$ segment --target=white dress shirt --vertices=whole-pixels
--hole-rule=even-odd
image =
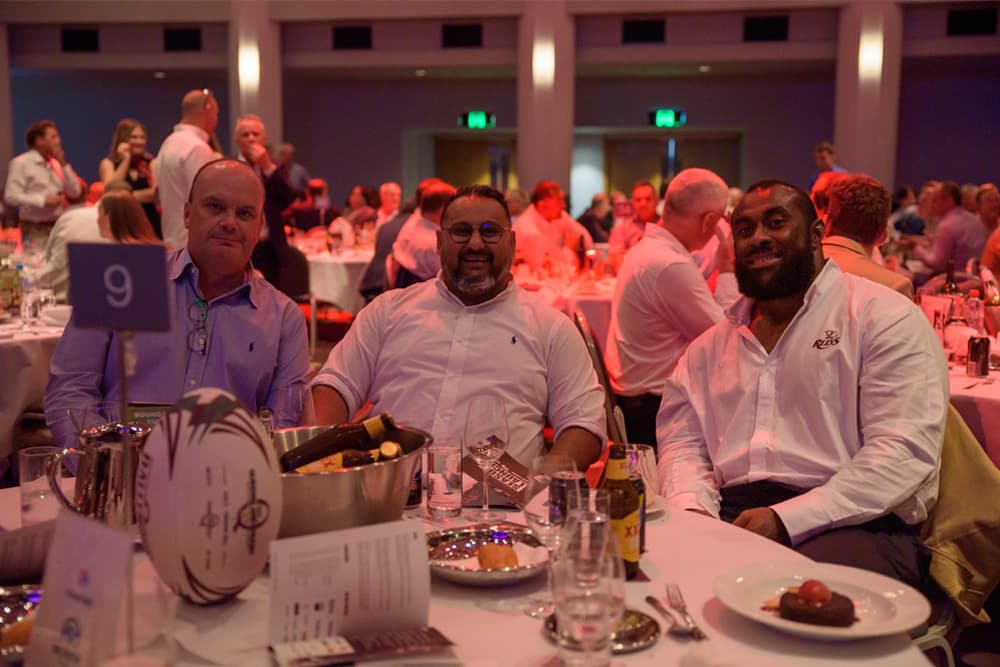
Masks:
[[[333,350],[312,384],[332,387],[343,397],[351,415],[370,399],[376,412],[390,411],[398,423],[429,431],[437,442],[461,442],[470,398],[488,395],[507,407],[510,438],[508,453],[527,466],[533,456],[542,453],[544,424],[552,424],[556,439],[568,427],[582,427],[605,442],[604,397],[582,338],[568,317],[512,283],[492,301],[467,307],[438,278],[381,295],[361,311],[344,339]]]
[[[195,175],[204,164],[219,157],[210,147],[208,133],[198,127],[184,123],[176,124],[173,132],[164,140],[156,159],[157,168],[156,173],[157,185],[162,212],[161,224],[164,240],[171,249],[181,249],[187,246],[187,230],[184,225],[183,212]]]
[[[767,480],[811,490],[771,507],[783,521],[793,545],[832,528],[861,524],[893,511],[910,525],[925,519],[936,498],[943,428],[948,402],[948,373],[941,345],[920,309],[897,292],[842,271],[829,259],[805,295],[804,303],[769,355],[749,328],[753,302],[745,298],[729,309],[729,321],[721,322],[692,343],[667,382],[657,420],[661,492],[673,508],[699,508],[718,516],[721,488]]]
[[[513,221],[512,229],[515,234],[518,255],[534,270],[542,269],[547,259],[553,271],[557,272],[561,271],[561,260],[567,252],[575,261],[575,255],[565,245],[567,235],[582,237],[584,250],[588,250],[594,247],[593,239],[585,227],[571,217],[564,210],[560,219],[553,221],[546,220],[532,203],[520,216]]]
[[[641,240],[626,255],[615,284],[611,322],[605,349],[606,364],[613,390],[620,395],[660,394],[678,359],[693,339],[724,318],[723,308],[732,304],[740,297],[734,274],[720,274],[714,299],[693,257],[675,236],[659,225],[649,223]]]
[[[67,301],[70,276],[69,272],[67,247],[69,243],[104,243],[108,241],[100,235],[97,206],[78,205],[68,208],[59,218],[54,225],[44,247],[45,267],[37,277],[38,283],[45,284],[53,289],[56,297],[60,301]]]
[[[8,175],[4,195],[5,201],[10,205],[19,209],[19,219],[28,222],[54,222],[63,211],[62,203],[53,206],[45,206],[45,197],[50,194],[65,194],[74,199],[83,194],[78,179],[70,164],[61,165],[54,157],[47,160],[36,150],[32,149],[11,160],[8,167]]]
[[[437,233],[440,228],[436,223],[422,216],[411,216],[403,225],[392,247],[392,254],[396,263],[409,271],[422,280],[427,280],[437,275],[441,268],[440,258],[437,248]]]

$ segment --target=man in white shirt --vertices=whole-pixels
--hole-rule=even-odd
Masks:
[[[401,197],[401,188],[399,184],[394,182],[386,182],[381,184],[379,191],[380,206],[377,211],[376,224],[376,230],[385,223],[394,218],[399,214],[399,208]]]
[[[656,191],[652,184],[648,181],[640,181],[633,187],[632,196],[633,216],[614,227],[611,231],[608,243],[608,260],[617,272],[627,252],[642,239],[647,224],[657,222],[658,216],[656,209],[657,200]]]
[[[514,222],[513,229],[519,238],[517,262],[527,262],[533,272],[544,269],[553,275],[561,275],[565,264],[577,265],[584,251],[594,248],[593,240],[588,231],[565,211],[565,197],[559,185],[552,181],[540,181],[533,190],[530,205]]]
[[[926,584],[927,558],[910,525],[923,521],[936,500],[943,428],[948,402],[948,373],[941,346],[922,312],[901,294],[843,271],[822,256],[823,225],[804,191],[773,180],[752,186],[732,216],[736,277],[745,296],[727,312],[729,317],[692,342],[667,384],[657,422],[662,492],[670,506],[703,512],[791,546],[815,560],[845,564],[876,571],[917,586]]]
[[[506,407],[510,433],[509,454],[524,464],[543,451],[543,427],[549,422],[556,436],[551,452],[567,454],[583,469],[599,457],[605,437],[604,398],[583,341],[570,320],[533,294],[514,286],[510,270],[516,244],[503,194],[483,185],[462,187],[445,205],[437,241],[443,269],[436,279],[383,294],[362,310],[343,340],[334,349],[312,383],[319,423],[343,423],[369,400],[375,412],[391,411],[399,423],[429,431],[437,442],[461,442],[471,397],[491,397]]]
[[[53,225],[64,209],[65,198],[78,199],[82,194],[82,188],[77,176],[66,159],[55,123],[49,120],[41,120],[32,124],[26,132],[25,142],[29,150],[11,160],[4,194],[5,201],[9,206],[18,208],[18,216],[23,236],[42,247],[51,231]]]
[[[172,133],[164,140],[156,159],[156,176],[159,198],[162,210],[162,230],[165,243],[173,249],[185,248],[187,242],[187,231],[184,225],[184,206],[187,201],[195,175],[204,164],[219,157],[211,147],[209,141],[218,124],[219,106],[210,90],[190,90],[182,100],[182,117]]]
[[[404,287],[434,278],[441,269],[441,262],[438,250],[438,236],[440,231],[443,208],[455,191],[455,187],[443,182],[433,183],[422,195],[420,203],[420,215],[411,216],[403,226],[393,245],[392,255],[396,268],[394,287]]]

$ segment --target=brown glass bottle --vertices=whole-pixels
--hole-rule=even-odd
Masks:
[[[953,258],[947,259],[946,272],[946,278],[945,282],[942,286],[939,293],[943,295],[954,295],[961,294],[961,290],[955,279],[955,262]]]
[[[628,462],[624,446],[612,444],[606,466],[606,475],[603,487],[609,491],[611,506],[610,510],[613,535],[619,542],[624,560],[626,578],[631,579],[638,575],[640,551],[640,499],[638,491],[630,479]]]
[[[364,452],[371,449],[377,449],[386,432],[396,428],[391,416],[388,412],[369,419],[359,424],[345,424],[334,427],[322,433],[281,455],[280,462],[283,471],[290,472],[305,465],[335,453],[347,450],[360,450]]]

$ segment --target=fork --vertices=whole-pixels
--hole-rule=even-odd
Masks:
[[[669,606],[681,615],[690,629],[692,637],[697,640],[707,639],[706,635],[697,625],[694,620],[688,612],[687,607],[679,587],[676,583],[666,583],[666,594]]]
[[[666,605],[656,597],[648,594],[645,599],[650,605],[654,607],[669,624],[667,631],[671,634],[680,637],[694,637],[691,628],[685,623],[683,624],[679,623],[675,615],[669,611]]]

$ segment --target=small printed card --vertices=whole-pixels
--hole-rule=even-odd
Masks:
[[[424,627],[428,624],[430,585],[426,540],[420,522],[401,520],[362,527],[278,540],[270,544],[270,592],[269,644],[273,646],[345,635],[359,635]]]
[[[43,582],[44,598],[39,606],[26,656],[26,664],[56,667],[94,667],[109,658],[114,646],[115,628],[119,615],[133,544],[129,533],[63,509],[55,522],[55,531],[47,560]]]
[[[347,635],[271,646],[271,650],[278,667],[327,667],[353,664],[357,662],[431,653],[444,650],[454,644],[434,628],[423,627],[414,629],[390,631],[363,635]]]
[[[524,496],[528,491],[528,468],[505,452],[502,456],[489,470],[487,477],[490,488],[494,489],[513,502],[515,507],[523,507],[525,500]],[[462,468],[464,473],[476,481],[481,483],[482,477],[482,470],[471,456],[465,456],[462,462]],[[476,505],[481,503],[481,492],[477,499],[463,497],[463,505]]]

